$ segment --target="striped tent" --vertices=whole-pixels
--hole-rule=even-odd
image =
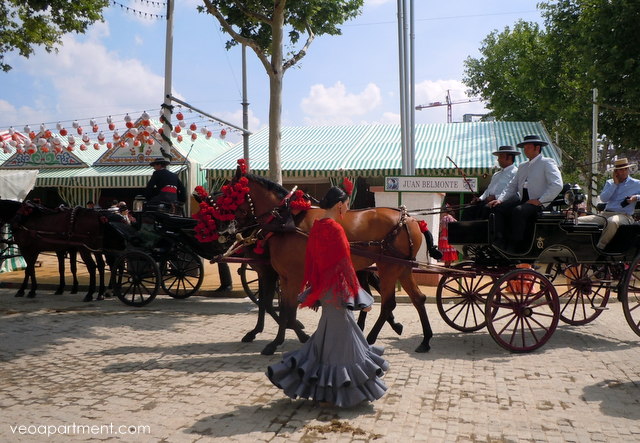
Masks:
[[[348,175],[370,177],[394,175],[400,175],[402,164],[401,158],[400,125],[383,125],[319,126],[282,128],[281,159],[283,178],[323,179]],[[543,149],[544,155],[552,158],[560,164],[561,159],[542,123],[538,122],[512,122],[495,121],[463,123],[415,125],[415,153],[416,175],[433,175],[442,176],[457,175],[457,171],[447,156],[470,175],[479,175],[493,172],[496,157],[491,154],[501,145],[516,145],[525,135],[537,134],[551,144]],[[252,172],[261,175],[267,175],[269,167],[268,127],[250,136],[249,147],[249,162]],[[240,143],[204,166],[209,172],[210,180],[228,177],[235,171],[236,161],[244,155]]]

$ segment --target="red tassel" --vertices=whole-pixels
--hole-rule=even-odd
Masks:
[[[350,196],[352,193],[354,186],[354,184],[346,177],[344,177],[342,185],[342,187],[346,193]]]

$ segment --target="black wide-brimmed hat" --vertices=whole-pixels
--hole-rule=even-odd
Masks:
[[[170,161],[167,159],[163,157],[157,157],[152,160],[149,165],[152,166],[153,166],[156,164],[164,164],[165,166],[170,164]]]
[[[549,143],[543,140],[538,136],[536,135],[528,135],[526,136],[525,136],[523,141],[517,144],[517,147],[520,148],[524,147],[525,144],[532,143],[536,145],[545,146]]]
[[[497,151],[493,152],[492,154],[497,156],[498,155],[502,153],[517,155],[520,155],[520,152],[516,150],[513,146],[506,145],[504,146],[500,146]]]

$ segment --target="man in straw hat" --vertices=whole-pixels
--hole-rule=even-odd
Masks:
[[[596,246],[600,249],[603,250],[615,235],[619,226],[634,223],[633,215],[635,208],[635,204],[640,196],[640,181],[629,176],[629,168],[633,165],[628,162],[627,158],[621,158],[614,161],[614,167],[612,172],[613,178],[606,181],[600,197],[601,201],[606,203],[606,207],[602,213],[598,215],[587,215],[578,218],[578,223],[594,223],[605,227]]]
[[[145,190],[145,196],[149,205],[154,206],[162,204],[171,205],[181,201],[183,204],[186,200],[186,194],[185,189],[177,174],[174,173],[167,169],[170,162],[166,158],[159,157],[150,162],[150,166],[155,169],[149,181]]]
[[[508,243],[508,251],[512,253],[522,252],[525,229],[537,216],[545,206],[552,202],[562,189],[563,181],[558,167],[554,160],[543,156],[542,149],[548,143],[536,135],[527,135],[522,142],[517,144],[517,148],[522,148],[528,161],[520,164],[517,173],[504,190],[491,202],[486,205],[495,210],[495,220],[496,246],[506,248],[505,239]],[[510,218],[511,225],[506,238],[501,238],[505,223],[506,216]]]
[[[486,204],[496,199],[506,187],[516,174],[518,169],[514,164],[515,158],[521,153],[511,146],[505,145],[498,148],[499,149],[491,154],[497,156],[497,162],[502,169],[496,172],[492,177],[489,185],[482,195],[474,198],[471,202],[471,206],[464,210],[462,217],[462,221],[475,220],[483,220],[488,218],[490,210]]]

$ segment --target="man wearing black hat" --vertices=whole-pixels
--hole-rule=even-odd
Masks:
[[[587,215],[578,218],[578,223],[595,223],[604,227],[603,231],[597,244],[597,248],[603,250],[613,238],[620,225],[633,224],[635,221],[633,217],[636,202],[640,199],[640,181],[629,176],[630,167],[635,165],[630,164],[626,157],[615,160],[612,173],[613,178],[606,181],[599,200],[606,203],[604,211],[598,215]]]
[[[543,207],[552,202],[562,189],[563,185],[562,177],[558,167],[554,160],[541,155],[542,147],[549,144],[536,135],[527,135],[522,142],[517,144],[517,148],[522,148],[529,161],[520,164],[516,175],[507,186],[495,200],[486,205],[495,209],[495,224],[496,246],[505,248],[502,237],[503,233],[505,216],[509,216],[511,224],[510,229],[507,233],[506,239],[509,244],[508,252],[517,253],[522,252],[522,245],[525,229],[536,216],[542,211]]]
[[[462,214],[462,221],[477,220],[483,220],[488,218],[491,209],[486,204],[496,199],[506,187],[516,174],[518,169],[514,164],[515,158],[521,153],[511,146],[500,146],[498,150],[491,154],[497,156],[497,160],[501,170],[497,171],[492,177],[489,185],[482,195],[474,198],[471,202],[472,206],[468,207]]]
[[[150,165],[155,169],[147,185],[145,192],[145,196],[147,199],[147,204],[151,206],[157,206],[161,204],[173,205],[177,202],[185,203],[186,199],[186,194],[184,186],[177,175],[167,169],[169,161],[161,157],[153,160]]]

